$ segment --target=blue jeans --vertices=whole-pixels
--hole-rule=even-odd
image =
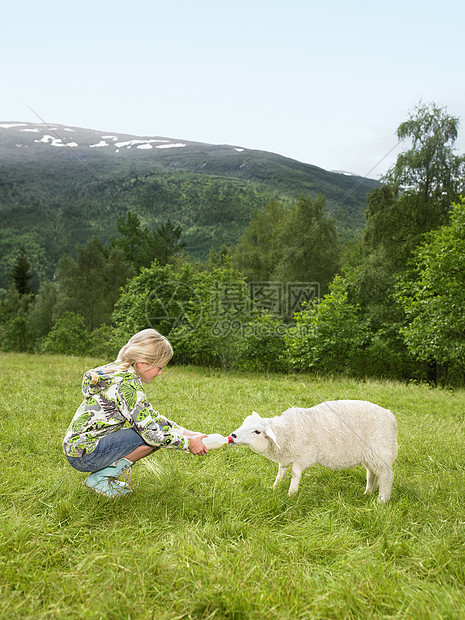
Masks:
[[[138,447],[142,445],[148,445],[137,432],[132,429],[128,428],[111,433],[99,440],[96,448],[90,454],[79,457],[71,457],[67,456],[68,461],[72,467],[81,472],[94,472],[103,469],[114,462],[130,453]],[[154,447],[154,450],[159,449]]]

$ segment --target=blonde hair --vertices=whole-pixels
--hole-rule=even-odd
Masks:
[[[145,329],[133,335],[125,345],[119,351],[116,362],[105,369],[108,372],[114,372],[118,370],[127,371],[131,366],[138,375],[137,362],[147,363],[151,367],[160,366],[164,366],[169,362],[173,355],[173,350],[169,340],[153,329]],[[92,375],[91,384],[93,384],[94,378]],[[95,372],[97,382],[99,377]]]

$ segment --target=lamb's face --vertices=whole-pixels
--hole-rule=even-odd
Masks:
[[[260,454],[267,452],[271,441],[279,447],[274,434],[270,426],[270,420],[265,418],[261,418],[258,413],[254,412],[246,418],[243,423],[238,429],[231,433],[232,443],[235,445],[247,445],[255,452]]]

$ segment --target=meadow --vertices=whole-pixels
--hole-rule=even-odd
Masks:
[[[162,450],[134,465],[133,494],[115,501],[98,496],[83,487],[84,476],[71,468],[62,454],[61,440],[81,397],[80,386],[83,372],[102,359],[0,353],[0,617],[46,619],[250,619],[465,618],[465,392],[398,383],[296,375],[234,373],[193,367],[167,367],[163,377],[146,388],[154,408],[190,429],[228,434],[254,409],[265,416],[275,416],[291,405],[310,406],[327,399],[368,399],[392,410],[398,421],[399,449],[391,502],[379,505],[375,496],[364,496],[365,468],[334,472],[318,467],[305,471],[298,494],[288,499],[289,473],[277,489],[271,490],[278,466],[242,447],[224,447],[200,458],[178,451]]]

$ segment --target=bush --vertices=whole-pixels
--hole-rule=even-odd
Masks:
[[[33,343],[30,337],[28,320],[24,315],[20,314],[4,324],[2,338],[2,350],[6,352],[13,351],[25,352],[32,351]]]
[[[117,303],[112,317],[116,326],[115,337],[122,344],[133,334],[148,327],[154,328],[171,340],[175,353],[174,361],[181,363],[193,363],[208,366],[232,367],[240,354],[240,327],[250,320],[251,302],[247,286],[242,276],[235,270],[225,267],[208,272],[196,272],[191,265],[184,264],[179,270],[170,265],[162,266],[155,261],[150,268],[144,269],[126,286]]]
[[[297,325],[289,330],[286,339],[290,364],[297,370],[309,369],[320,372],[358,374],[363,363],[364,350],[370,339],[367,321],[362,318],[360,309],[357,305],[348,303],[348,297],[344,282],[341,277],[337,276],[331,286],[329,294],[319,303],[315,301],[308,304],[307,308],[295,315]]]
[[[237,367],[249,370],[281,371],[287,369],[288,361],[285,352],[285,339],[287,328],[281,320],[271,313],[267,311],[261,312],[242,326],[240,337],[240,357],[236,363]]]
[[[120,349],[123,343],[115,341],[114,334],[114,329],[108,325],[102,325],[102,326],[94,330],[91,334],[88,354],[94,357],[99,357],[111,361],[115,360]]]
[[[43,352],[73,355],[89,355],[92,347],[92,341],[87,329],[84,318],[80,315],[72,312],[67,312],[56,321],[52,329],[44,340],[41,349]]]
[[[421,380],[425,378],[421,366],[415,363],[413,357],[408,351],[399,333],[399,329],[397,324],[393,324],[390,329],[386,328],[377,332],[372,338],[370,343],[364,352],[361,362],[359,374],[382,379],[402,380],[408,377]]]

